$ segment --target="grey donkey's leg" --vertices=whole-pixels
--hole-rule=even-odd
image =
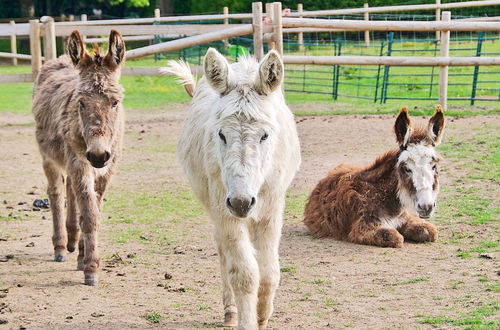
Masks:
[[[48,188],[47,192],[49,197],[53,220],[53,234],[52,239],[55,255],[54,260],[58,262],[62,262],[66,260],[66,256],[67,234],[65,226],[65,220],[63,215],[64,203],[64,180],[61,169],[54,164],[50,159],[44,159],[43,164],[44,171],[48,180]]]
[[[97,195],[94,188],[94,180],[92,170],[84,167],[87,165],[82,165],[82,168],[75,168],[70,170],[70,174],[80,215],[79,223],[82,232],[81,236],[84,244],[83,269],[85,277],[85,284],[95,286],[98,282],[98,270],[100,260],[97,245],[97,231],[99,224],[100,215]],[[79,243],[80,253],[82,247]]]
[[[67,212],[66,227],[68,235],[67,251],[71,252],[75,251],[80,238],[80,226],[78,220],[78,210],[75,198],[75,194],[72,185],[71,178],[68,176],[66,184],[67,204]]]

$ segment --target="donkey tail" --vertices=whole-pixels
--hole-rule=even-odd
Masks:
[[[168,61],[167,66],[159,69],[160,73],[166,75],[170,74],[176,76],[179,83],[181,83],[184,87],[189,96],[193,96],[196,85],[196,80],[192,73],[188,63],[182,60],[176,61],[170,60],[172,61]]]

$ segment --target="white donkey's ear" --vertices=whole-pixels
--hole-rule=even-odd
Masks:
[[[263,95],[267,95],[272,92],[276,90],[281,84],[284,78],[284,66],[279,54],[275,50],[271,50],[260,62],[259,73],[256,83],[256,88],[259,93]]]
[[[444,115],[443,110],[441,105],[435,105],[435,111],[434,115],[430,119],[428,125],[428,136],[431,142],[435,145],[437,145],[441,143],[442,138],[445,125]]]
[[[215,90],[221,94],[227,93],[230,88],[231,84],[231,76],[230,74],[231,70],[227,61],[217,50],[213,48],[209,48],[205,56],[204,63],[204,69],[205,75],[209,83]]]

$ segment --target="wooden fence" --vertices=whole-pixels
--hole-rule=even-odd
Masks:
[[[157,9],[154,18],[88,21],[83,14],[81,21],[63,22],[56,22],[50,17],[43,17],[39,20],[30,20],[28,24],[0,24],[0,36],[10,36],[14,46],[16,36],[30,36],[30,55],[18,53],[13,45],[11,53],[0,53],[0,57],[10,57],[14,60],[21,59],[31,59],[32,75],[0,75],[0,82],[29,81],[35,78],[43,61],[56,58],[56,37],[67,37],[75,28],[87,36],[86,42],[102,42],[108,38],[88,38],[88,36],[98,36],[107,35],[112,28],[119,30],[126,40],[149,40],[155,35],[167,35],[171,36],[190,35],[187,37],[147,46],[127,51],[126,56],[130,59],[171,51],[245,35],[253,35],[255,56],[260,59],[263,55],[263,42],[268,42],[270,48],[274,48],[283,56],[283,33],[298,33],[299,44],[303,43],[302,33],[314,31],[365,31],[365,43],[369,44],[369,31],[434,31],[440,38],[440,57],[315,56],[284,56],[284,63],[290,64],[351,65],[440,66],[440,101],[446,109],[446,102],[449,66],[458,65],[463,66],[500,65],[500,57],[449,57],[449,39],[450,31],[500,31],[500,23],[496,18],[484,19],[451,20],[451,14],[447,10],[441,13],[441,9],[500,5],[500,0],[475,1],[441,4],[437,0],[436,4],[405,6],[370,7],[366,5],[362,8],[319,11],[304,11],[300,5],[297,12],[289,12],[284,18],[281,3],[266,4],[265,13],[261,2],[253,3],[252,14],[229,14],[226,7],[223,15],[200,15],[173,17],[161,17]],[[436,21],[425,22],[411,21],[374,21],[369,19],[369,13],[405,11],[412,10],[435,10],[440,13],[440,17],[436,16]],[[347,14],[364,14],[363,20],[348,20],[305,18],[310,17],[341,15]],[[158,73],[156,68],[124,69],[124,75],[154,75]],[[209,20],[221,20],[221,24],[194,24],[184,25],[154,24],[159,22],[166,23],[204,21]],[[229,24],[229,19],[252,20],[252,24]],[[44,59],[42,56],[42,38]]]

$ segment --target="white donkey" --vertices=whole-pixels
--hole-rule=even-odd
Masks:
[[[204,76],[197,85],[188,66],[182,62],[172,62],[162,71],[172,73],[178,76],[193,99],[178,144],[177,155],[196,195],[208,211],[215,226],[215,238],[220,258],[223,285],[224,325],[248,329],[264,328],[273,310],[273,299],[280,280],[279,257],[278,253],[286,191],[300,165],[300,147],[293,115],[285,103],[281,88],[284,77],[284,66],[277,52],[272,51],[259,63],[252,57],[244,57],[230,66],[225,58],[211,47],[207,52],[204,62]]]

